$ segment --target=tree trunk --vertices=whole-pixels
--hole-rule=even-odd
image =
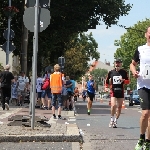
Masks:
[[[28,30],[24,25],[24,23],[22,28],[23,30],[22,31],[23,35],[22,38],[22,42],[21,57],[21,70],[25,72],[26,74],[27,72],[27,56],[28,42]]]

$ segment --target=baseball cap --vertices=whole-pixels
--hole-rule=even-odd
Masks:
[[[115,61],[115,62],[119,62],[122,63],[122,60],[120,58],[116,58]]]

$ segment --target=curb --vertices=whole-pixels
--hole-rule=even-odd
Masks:
[[[0,138],[0,142],[80,142],[82,140],[82,136],[78,135],[67,135],[63,134],[65,135],[61,134],[63,135],[57,134],[53,134],[49,135],[45,134],[38,134],[36,135],[1,135]]]

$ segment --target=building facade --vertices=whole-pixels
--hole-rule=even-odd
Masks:
[[[11,67],[10,71],[15,73],[16,75],[18,73],[20,69],[20,65],[19,56],[13,56],[13,53],[10,53],[9,56],[9,63],[11,66]],[[5,64],[6,66],[6,54],[3,50],[2,52],[2,49],[0,49],[0,62],[4,68]]]

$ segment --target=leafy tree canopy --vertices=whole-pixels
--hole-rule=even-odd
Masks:
[[[99,85],[103,85],[103,82],[106,77],[106,76],[108,72],[106,69],[96,69],[91,72],[89,73],[93,75],[94,79],[97,83]]]
[[[78,77],[84,74],[87,70],[89,66],[88,65],[88,61],[90,61],[90,58],[94,58],[98,60],[100,56],[99,52],[97,51],[98,45],[98,44],[95,40],[92,35],[92,33],[86,35],[83,33],[79,34],[81,35],[76,35],[70,42],[67,47],[68,47],[65,51],[64,57],[66,58],[66,63],[65,70],[66,74],[73,75],[71,74],[75,74],[77,78]]]
[[[124,69],[129,70],[129,66],[133,57],[134,53],[138,46],[143,45],[146,43],[145,34],[145,32],[147,28],[150,24],[150,20],[148,19],[144,20],[146,21],[140,21],[136,24],[126,30],[128,31],[123,35],[122,35],[120,40],[116,40],[115,42],[115,46],[119,46],[114,54],[115,58],[121,58],[123,61],[123,68],[126,68]],[[131,84],[129,84],[133,87],[135,87],[135,82],[136,80],[131,77]]]
[[[64,55],[66,49],[68,49],[67,45],[74,36],[86,31],[91,28],[96,28],[96,25],[100,24],[100,22],[104,22],[107,26],[111,26],[112,24],[116,24],[120,16],[127,15],[131,8],[131,4],[125,4],[125,0],[99,0],[95,1],[91,0],[76,0],[72,1],[68,0],[52,0],[50,8],[51,16],[51,22],[47,29],[41,33],[39,33],[39,48],[38,55],[39,61],[42,56],[46,59],[49,58],[52,64],[57,62],[58,57]],[[21,40],[22,34],[23,17],[24,9],[24,4],[25,0],[13,0],[12,5],[18,8],[19,12],[13,17],[11,23],[11,27],[15,33],[15,37],[13,40],[16,49],[13,53],[16,55],[20,55],[22,39]],[[0,19],[3,20],[0,24],[0,35],[1,46],[5,41],[3,35],[4,29],[8,28],[7,27],[7,19],[4,14],[3,8],[9,5],[7,0],[3,0],[0,4]],[[28,66],[31,66],[32,59],[33,43],[33,33],[29,33],[28,54]],[[97,59],[97,55],[92,55]]]

